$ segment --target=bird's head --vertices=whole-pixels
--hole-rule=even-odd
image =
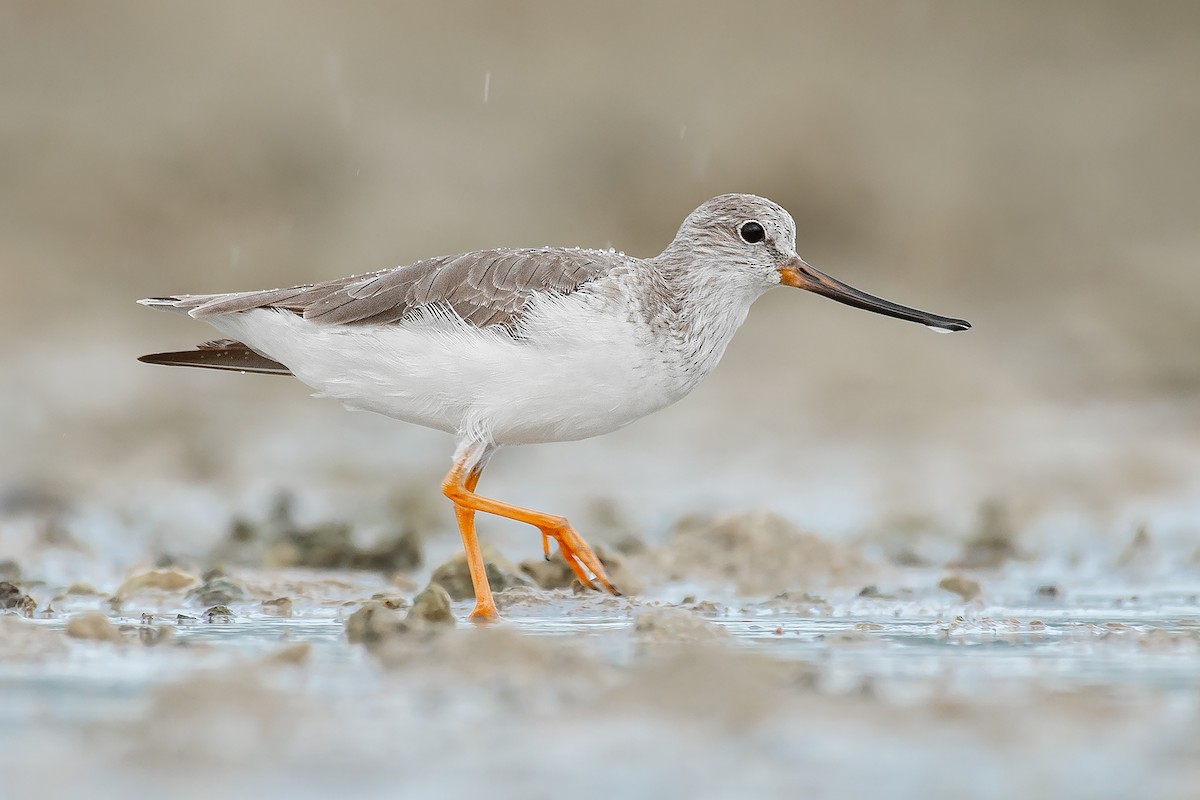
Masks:
[[[701,279],[717,279],[724,283],[760,293],[780,284],[807,290],[858,308],[922,324],[941,332],[963,331],[971,327],[967,321],[938,315],[897,304],[858,290],[812,267],[797,255],[795,247],[795,223],[787,211],[764,197],[742,194],[728,194],[716,197],[704,203],[687,217],[664,255],[714,271],[715,275],[695,276]]]

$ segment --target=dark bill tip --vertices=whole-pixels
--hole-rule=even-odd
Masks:
[[[971,325],[967,320],[951,319],[947,319],[947,321],[941,324],[927,324],[927,327],[938,333],[951,333],[965,331],[971,329]]]
[[[780,268],[781,283],[813,292],[850,306],[880,314],[921,324],[939,333],[951,333],[969,330],[972,326],[967,320],[946,317],[895,303],[863,292],[812,267],[801,259],[797,258]]]

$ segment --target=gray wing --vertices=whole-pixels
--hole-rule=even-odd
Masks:
[[[324,282],[281,289],[228,294],[156,298],[142,302],[151,306],[177,309],[199,318],[263,308],[284,309],[316,322],[333,325],[384,324],[397,323],[414,312],[430,306],[452,309],[459,317],[478,327],[493,325],[515,326],[534,292],[568,294],[600,276],[629,263],[629,257],[610,251],[543,248],[539,249],[497,249],[429,259],[388,270]]]

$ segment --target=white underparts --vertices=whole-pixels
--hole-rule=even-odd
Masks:
[[[684,318],[649,320],[631,311],[631,286],[603,285],[565,295],[535,295],[516,335],[499,326],[481,329],[447,313],[429,313],[397,323],[382,325],[325,325],[286,311],[260,309],[206,318],[217,329],[289,367],[295,376],[322,395],[338,399],[348,406],[456,434],[463,440],[504,445],[583,439],[615,430],[682,398],[715,366],[754,297],[711,297],[689,312],[703,315],[706,323],[693,330]]]

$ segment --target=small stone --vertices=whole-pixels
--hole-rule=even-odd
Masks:
[[[382,593],[377,593],[370,598],[387,608],[394,610],[407,608],[411,604],[404,598],[399,596]]]
[[[451,598],[447,591],[439,584],[432,582],[415,597],[406,617],[406,621],[410,623],[437,625],[455,625],[455,619],[451,609]]]
[[[425,522],[434,516],[417,514],[414,504],[423,500],[405,503],[401,511],[399,529],[371,546],[363,547],[356,542],[355,531],[350,524],[332,521],[310,526],[298,524],[293,517],[291,494],[279,494],[267,517],[259,521],[235,520],[222,550],[222,557],[243,562],[259,562],[272,567],[303,567],[325,569],[355,569],[379,571],[385,574],[417,568],[422,562],[422,534],[431,528]],[[435,529],[441,525],[440,514],[432,524]]]
[[[474,590],[464,552],[459,552],[434,570],[429,583],[436,583],[444,588],[452,600],[465,600],[474,598]],[[517,585],[525,585],[527,582],[516,574],[513,566],[489,546],[484,545],[482,549],[487,577],[492,590],[496,592]]]
[[[104,614],[97,612],[89,612],[72,616],[68,619],[65,629],[67,635],[74,638],[98,641],[117,642],[122,638],[117,628]]]
[[[131,576],[121,583],[116,593],[116,597],[125,598],[138,592],[149,589],[161,591],[178,591],[186,588],[196,583],[196,577],[175,568],[157,569]]]
[[[371,570],[387,573],[403,570],[412,570],[420,567],[423,561],[421,537],[412,531],[408,531],[389,538],[370,548],[359,549],[351,554],[349,566],[355,569]]]
[[[219,605],[224,606],[234,602],[240,602],[246,600],[248,596],[247,590],[220,571],[212,570],[205,574],[203,583],[187,593],[186,599],[206,606]]]
[[[261,610],[265,614],[281,617],[288,617],[292,616],[293,610],[293,603],[291,599],[286,597],[282,597],[261,602]]]
[[[969,601],[978,598],[981,594],[981,587],[977,581],[955,575],[945,577],[937,584],[937,588],[956,594],[964,601]]]
[[[289,523],[285,528],[269,538],[270,542],[263,557],[265,565],[276,567],[300,567],[333,569],[350,567],[352,559],[358,550],[352,539],[352,530],[348,524],[327,523],[304,529],[294,527]]]
[[[805,532],[783,517],[767,511],[722,518],[686,517],[677,523],[671,540],[656,551],[656,560],[668,579],[715,581],[732,585],[741,594],[768,595],[794,589],[814,589],[848,584],[860,586],[870,582],[876,571],[858,547]]]
[[[694,642],[727,640],[730,634],[723,628],[684,609],[675,607],[646,608],[636,615],[633,629],[639,639],[658,643],[667,642]]]
[[[0,609],[9,609],[14,610],[27,617],[32,615],[37,606],[36,601],[30,596],[24,593],[16,584],[6,581],[0,581]]]
[[[346,620],[345,629],[347,640],[351,643],[359,643],[372,646],[387,638],[405,632],[408,628],[407,623],[394,611],[374,601],[369,601],[363,605]]]
[[[234,618],[233,612],[226,605],[214,605],[206,610],[201,617],[208,623],[223,623],[232,622]]]
[[[789,591],[777,594],[758,605],[759,608],[770,609],[774,611],[806,615],[823,612],[829,607],[827,601],[819,595],[801,591]]]
[[[710,600],[695,601],[685,604],[688,609],[694,613],[705,616],[716,616],[721,613],[721,606],[715,602]]]

